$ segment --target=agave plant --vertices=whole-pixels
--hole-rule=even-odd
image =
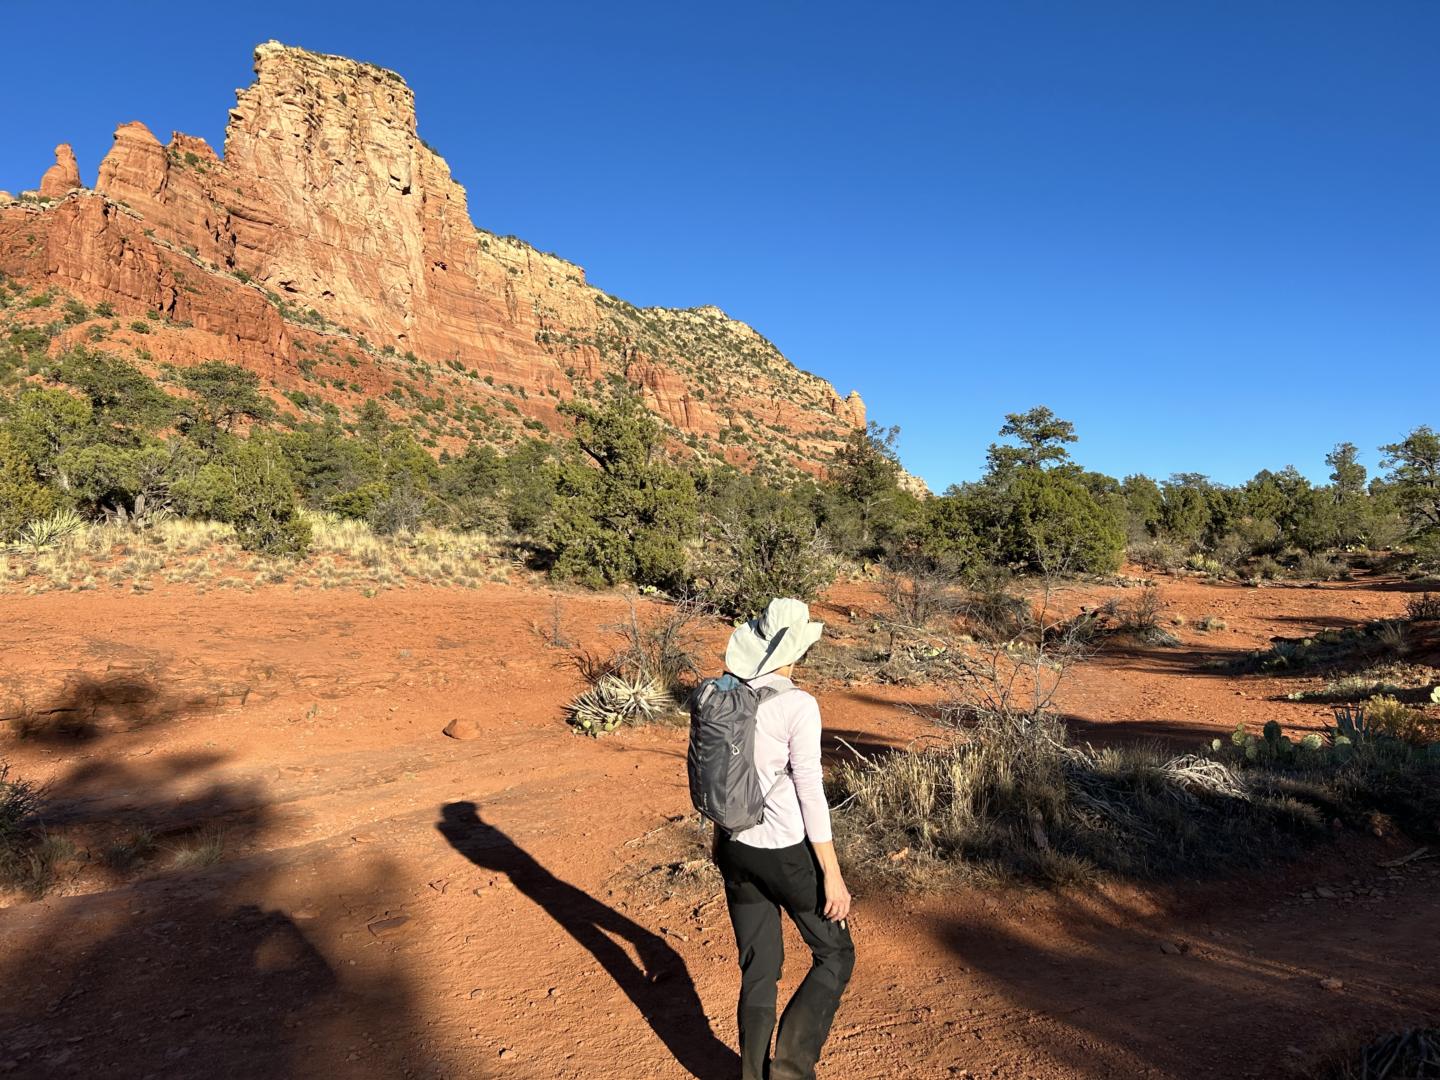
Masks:
[[[592,736],[612,731],[623,723],[644,723],[676,707],[675,701],[658,680],[651,678],[629,677],[618,674],[606,674],[591,687],[576,697],[568,707],[569,721],[576,730]]]

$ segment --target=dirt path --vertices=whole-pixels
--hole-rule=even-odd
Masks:
[[[0,1072],[27,1077],[732,1077],[734,951],[722,904],[703,894],[657,899],[620,887],[617,870],[645,854],[630,842],[685,811],[682,731],[656,728],[597,742],[572,737],[557,718],[580,676],[532,631],[553,621],[552,595],[499,584],[475,592],[414,589],[375,597],[272,589],[220,597],[171,588],[142,596],[56,593],[0,600],[0,716],[25,711],[45,729],[2,748],[18,774],[50,782],[57,827],[92,838],[96,857],[65,893],[0,909]],[[1176,896],[1119,887],[1091,896],[968,892],[927,898],[861,897],[854,921],[861,959],[823,1070],[826,1077],[1274,1077],[1337,1035],[1436,1015],[1440,894],[1432,861],[1389,872],[1375,862],[1402,849],[1355,840],[1322,853],[1319,863],[1255,881],[1192,886]],[[1092,728],[1184,737],[1275,717],[1299,726],[1320,721],[1317,707],[1270,700],[1283,688],[1196,673],[1201,653],[1260,646],[1271,635],[1397,612],[1404,594],[1351,585],[1315,590],[1243,590],[1174,583],[1166,599],[1191,618],[1215,613],[1230,624],[1223,634],[1183,630],[1180,649],[1103,657],[1080,671],[1061,704]],[[225,829],[225,858],[210,867],[132,875],[98,865],[106,838],[143,827],[177,843],[207,824]],[[902,743],[925,731],[923,722],[892,707],[906,692],[857,688],[821,695],[829,727],[866,746]],[[624,609],[616,597],[567,597],[564,630],[588,642]],[[479,721],[483,737],[459,743],[438,733],[456,715]],[[802,949],[794,937],[787,986],[800,976]]]

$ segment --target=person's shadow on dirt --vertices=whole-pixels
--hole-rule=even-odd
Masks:
[[[475,803],[463,801],[445,804],[437,828],[453,848],[479,867],[505,874],[519,891],[541,907],[599,962],[630,999],[680,1064],[701,1080],[724,1080],[739,1073],[739,1057],[713,1033],[683,959],[662,938],[549,872],[504,833],[481,819]],[[643,970],[607,935],[611,933],[630,943],[640,958]]]

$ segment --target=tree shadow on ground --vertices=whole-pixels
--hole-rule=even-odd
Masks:
[[[137,683],[105,682],[95,695],[81,682],[76,702],[94,702],[101,721],[73,747],[85,755],[45,787],[38,817],[43,834],[69,844],[57,891],[75,892],[25,904],[17,893],[0,913],[0,1074],[45,1080],[94,1077],[181,1080],[330,1077],[353,1080],[454,1075],[433,1065],[419,1045],[409,982],[372,953],[363,967],[339,966],[321,951],[318,914],[290,915],[275,899],[277,888],[313,871],[314,852],[297,859],[258,848],[275,823],[263,784],[251,774],[221,772],[227,756],[205,750],[158,755],[113,736],[108,719],[126,724],[167,722],[185,714],[192,702],[148,678]],[[366,895],[388,888],[394,871],[383,861],[361,872]],[[322,897],[344,886],[331,878],[317,891]]]
[[[47,905],[51,910],[37,929],[22,911],[3,921],[6,958],[0,973],[8,992],[0,1009],[0,1063],[33,1080],[90,1077],[195,1080],[332,1077],[362,1080],[441,1076],[415,1044],[410,990],[393,972],[360,974],[331,963],[294,916],[254,900],[230,900],[201,875],[187,875],[189,881],[152,881],[124,891],[69,898]],[[242,893],[253,893],[254,880],[239,883]]]
[[[1358,1033],[1402,1028],[1440,1009],[1440,993],[1427,974],[1440,952],[1432,937],[1409,962],[1384,963],[1402,934],[1380,919],[1343,933],[1320,911],[1308,912],[1316,927],[1253,926],[1255,907],[1231,900],[1224,930],[1212,934],[1195,926],[1182,954],[1165,955],[1160,944],[1176,942],[1177,927],[1170,917],[1128,907],[1093,891],[1081,901],[1055,895],[1053,916],[1064,932],[986,921],[981,925],[941,917],[934,928],[959,961],[982,977],[1014,1007],[1035,1017],[1025,1037],[1079,1078],[1148,1075],[1181,1076],[1195,1080],[1294,1077],[1298,1065],[1339,1031]],[[1323,990],[1321,978],[1342,977],[1344,994]]]
[[[659,936],[554,875],[497,828],[483,821],[474,802],[462,801],[443,805],[437,829],[453,848],[476,866],[505,874],[521,893],[545,910],[576,942],[585,947],[629,998],[678,1062],[700,1080],[727,1080],[738,1073],[738,1056],[714,1035],[683,958]],[[640,958],[639,967],[609,935],[628,941]]]
[[[111,733],[168,723],[187,715],[215,707],[219,701],[214,693],[182,693],[167,689],[161,673],[152,671],[108,672],[101,675],[76,670],[67,675],[58,691],[34,701],[29,694],[12,692],[1,704],[0,721],[8,722],[17,737],[44,746],[60,746],[91,742]]]

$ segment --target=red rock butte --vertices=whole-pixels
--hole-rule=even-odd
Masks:
[[[256,82],[239,92],[228,117],[223,158],[201,139],[177,133],[164,145],[138,121],[119,125],[93,190],[82,188],[74,153],[62,143],[37,192],[0,203],[0,272],[95,304],[107,301],[121,317],[103,348],[133,347],[146,365],[226,359],[256,370],[286,410],[305,412],[332,401],[347,416],[375,397],[397,416],[442,415],[444,424],[428,424],[430,446],[457,448],[468,438],[512,439],[521,430],[564,427],[555,405],[606,380],[625,380],[695,455],[779,474],[820,473],[844,438],[865,423],[864,402],[795,367],[763,336],[714,307],[639,309],[588,284],[582,267],[514,238],[494,235],[472,224],[465,191],[445,163],[418,135],[413,93],[400,75],[371,65],[268,42],[255,49]],[[149,333],[131,332],[133,316],[149,316]]]

